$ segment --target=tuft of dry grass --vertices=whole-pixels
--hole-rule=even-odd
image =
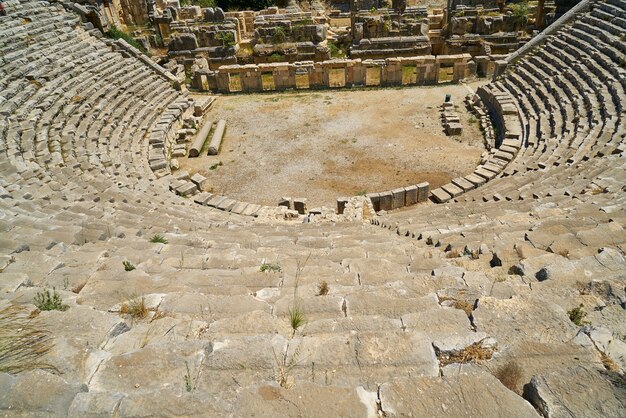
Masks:
[[[607,355],[604,352],[600,351],[601,361],[606,370],[613,372],[618,372],[621,370],[619,365],[612,359]]]
[[[46,369],[54,371],[59,371],[54,367],[40,359],[53,348],[54,344],[51,333],[34,320],[34,314],[16,305],[11,305],[0,310],[0,371],[13,374],[36,369]]]
[[[473,309],[473,305],[466,301],[460,300],[453,298],[444,296],[439,298],[439,302],[450,301],[452,302],[452,306],[456,309],[459,309],[464,311],[468,317],[472,315]]]
[[[144,297],[139,298],[133,298],[127,302],[123,303],[120,309],[120,313],[129,315],[135,319],[144,319],[148,314],[148,310],[145,305]]]
[[[322,282],[318,284],[317,291],[317,296],[323,296],[328,294],[329,290],[329,286],[327,282],[326,281],[322,281]]]
[[[522,369],[516,361],[510,361],[505,364],[499,367],[494,374],[497,379],[506,387],[511,390],[517,392],[517,390],[519,383],[522,378]]]
[[[495,350],[493,348],[483,347],[479,341],[466,347],[462,350],[450,353],[438,353],[437,356],[440,363],[441,367],[455,363],[464,363],[477,362],[491,359]]]
[[[463,254],[460,250],[456,249],[452,249],[446,253],[446,258],[458,258],[462,256]]]

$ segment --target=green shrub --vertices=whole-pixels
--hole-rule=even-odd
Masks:
[[[236,45],[236,43],[235,38],[233,33],[229,31],[223,31],[225,32],[220,32],[216,35],[216,39],[222,41],[223,46],[227,47],[231,47]]]
[[[260,267],[260,272],[281,272],[282,268],[277,264],[273,263],[262,263]]]
[[[60,296],[54,288],[52,295],[48,289],[46,289],[37,293],[34,300],[34,303],[37,308],[42,311],[52,311],[50,310],[66,311],[69,307],[68,305],[64,304]]]
[[[159,234],[155,234],[150,238],[150,242],[153,243],[159,243],[166,244],[168,243],[167,239],[163,236]]]
[[[329,41],[327,45],[330,50],[331,56],[331,57],[336,58],[345,58],[346,56],[345,52],[334,42]]]
[[[276,27],[273,35],[272,36],[272,43],[275,44],[280,44],[286,42],[287,37],[285,31],[282,27],[278,26],[279,27]]]
[[[202,8],[216,7],[216,1],[214,0],[181,0],[180,3],[181,7],[192,6],[199,6]]]
[[[296,304],[293,308],[288,310],[290,324],[292,328],[292,336],[294,336],[297,330],[305,324],[305,318],[303,310]]]
[[[125,270],[126,271],[128,272],[134,270],[135,268],[135,266],[129,261],[123,261],[123,263]]]
[[[511,9],[514,19],[518,25],[523,27],[527,24],[529,12],[528,8],[528,4],[526,1],[522,1],[522,2],[510,4],[508,7]]]
[[[583,310],[583,305],[581,304],[580,306],[568,311],[568,314],[571,321],[578,326],[582,326],[588,323],[588,322],[583,319],[587,316],[587,313]]]
[[[135,297],[127,302],[123,303],[120,309],[120,313],[128,315],[135,319],[141,319],[145,318],[148,314],[148,310],[146,306],[144,297],[138,298]]]
[[[142,44],[136,41],[133,37],[119,29],[113,24],[110,29],[104,34],[107,37],[113,39],[122,39],[132,46],[136,48],[146,55],[149,55],[148,51],[144,48]]]

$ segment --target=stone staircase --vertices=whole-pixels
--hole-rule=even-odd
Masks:
[[[519,113],[543,128],[523,131],[528,143],[495,179],[442,205],[426,204],[385,215],[374,222],[392,230],[354,222],[298,224],[281,221],[267,223],[198,205],[167,190],[172,176],[157,177],[150,167],[149,135],[166,114],[189,104],[188,98],[143,62],[115,51],[107,43],[86,31],[78,19],[58,5],[40,1],[12,0],[5,2],[8,16],[0,18],[0,312],[20,308],[32,327],[48,330],[54,344],[40,359],[48,365],[16,374],[0,372],[0,411],[7,416],[439,416],[524,417],[550,414],[564,405],[577,416],[623,416],[626,394],[616,381],[624,370],[624,247],[623,72],[597,64],[598,74],[615,77],[597,96],[576,94],[587,81],[572,73],[553,82],[549,123],[538,116],[547,93],[537,87],[517,96],[511,91],[517,71],[488,87],[514,96]],[[38,312],[33,303],[38,293],[54,287],[69,309]],[[580,327],[571,321],[569,312],[583,304],[590,326]],[[621,21],[603,18],[600,6],[589,14],[618,27]],[[590,147],[583,156],[570,148],[577,140]],[[547,77],[525,69],[539,84]],[[592,27],[610,29],[585,18],[581,20]]]

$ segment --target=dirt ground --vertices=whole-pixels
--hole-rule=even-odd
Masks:
[[[391,89],[345,90],[220,96],[205,117],[206,121],[227,120],[227,128],[219,156],[206,156],[206,150],[197,158],[179,158],[181,169],[200,173],[208,177],[211,191],[237,199],[261,204],[274,205],[284,196],[308,198],[310,208],[321,205],[334,207],[337,197],[382,191],[428,181],[433,189],[455,177],[472,173],[483,151],[482,135],[461,101],[468,91],[464,85],[447,85],[442,87]],[[463,136],[448,137],[443,134],[438,106],[443,102],[446,93],[452,94],[464,128]]]

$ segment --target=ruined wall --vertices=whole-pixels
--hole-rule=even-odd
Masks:
[[[320,62],[308,61],[304,62],[221,66],[218,70],[212,71],[205,70],[194,72],[193,87],[202,90],[210,90],[224,93],[274,91],[290,89],[320,89],[364,86],[434,85],[440,82],[440,70],[445,67],[450,70],[450,78],[444,81],[457,82],[468,77],[475,76],[476,66],[468,53],[459,55],[451,55],[389,58],[384,60],[335,60]]]

